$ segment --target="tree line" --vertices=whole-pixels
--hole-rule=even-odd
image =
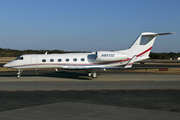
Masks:
[[[46,54],[44,53],[48,52],[48,54],[55,53],[60,53],[58,54],[67,53],[85,53],[90,51],[70,51],[56,50],[58,49],[52,50],[22,50],[6,49],[0,48],[0,57],[17,57],[24,54]],[[150,58],[153,59],[168,59],[176,57],[180,57],[180,52],[178,53],[171,52],[169,53],[157,53],[151,52],[150,54]]]
[[[47,52],[49,53],[47,54],[56,53],[60,54],[65,53],[81,53],[79,52],[83,53],[86,51],[70,51],[56,50],[58,49],[52,50],[17,50],[11,49],[7,48],[9,49],[4,48],[6,49],[0,48],[0,57],[17,57],[21,55],[28,54],[45,54]]]
[[[151,59],[170,59],[171,58],[180,57],[180,52],[176,53],[172,52],[168,53],[157,53],[151,52],[150,55],[149,55]]]

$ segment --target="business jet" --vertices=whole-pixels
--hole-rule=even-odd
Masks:
[[[56,70],[56,72],[59,68],[64,69],[85,69],[86,71],[87,76],[94,78],[96,78],[97,74],[95,70],[100,69],[106,70],[106,69],[127,68],[131,68],[134,62],[141,61],[149,58],[149,55],[156,37],[157,36],[172,34],[174,33],[160,33],[144,32],[140,34],[140,35],[130,47],[129,49],[116,51],[98,51],[90,53],[76,53],[56,54],[46,54],[48,53],[42,54],[32,54],[22,55],[18,57],[14,60],[4,65],[4,67],[18,70],[17,74],[17,78],[21,78],[21,74],[24,69],[35,69],[52,68]]]

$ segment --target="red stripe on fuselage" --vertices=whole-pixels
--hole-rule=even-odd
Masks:
[[[136,56],[137,57],[138,57],[146,53],[152,49],[152,47],[150,47],[150,48]]]

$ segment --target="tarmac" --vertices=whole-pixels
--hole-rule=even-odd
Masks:
[[[116,71],[98,72],[98,78],[94,79],[87,77],[83,71],[60,71],[56,72],[52,71],[38,71],[38,75],[33,71],[23,71],[21,79],[16,79],[16,71],[9,71],[5,72],[0,72],[0,119],[9,120],[31,120],[48,119],[54,120],[61,119],[68,120],[75,119],[99,120],[103,119],[105,120],[114,119],[131,120],[129,119],[157,120],[161,119],[168,120],[180,120],[180,74],[143,73],[124,72]]]

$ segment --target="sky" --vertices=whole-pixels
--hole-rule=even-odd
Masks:
[[[118,50],[128,49],[131,45],[142,32],[153,32],[158,33],[175,32],[175,34],[162,36],[158,36],[152,49],[152,52],[180,52],[180,0],[0,0],[0,47],[5,48],[23,50],[31,49],[34,50],[53,50],[55,49],[67,51],[85,51]]]

